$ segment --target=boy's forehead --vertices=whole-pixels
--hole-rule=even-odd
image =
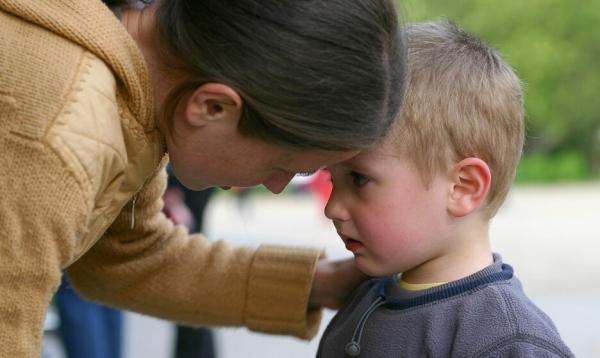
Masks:
[[[378,147],[372,149],[360,151],[359,153],[352,157],[338,164],[340,165],[351,166],[355,167],[358,166],[364,166],[371,165],[378,161],[391,158],[390,157],[398,158],[398,156],[392,145],[379,145]]]
[[[358,150],[332,151],[319,150],[309,151],[302,151],[292,150],[290,151],[286,151],[280,158],[278,167],[282,168],[301,168],[296,170],[290,169],[290,171],[315,171],[324,166],[330,165],[332,163],[338,163],[354,156],[358,153]]]

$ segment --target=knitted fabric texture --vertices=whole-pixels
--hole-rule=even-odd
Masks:
[[[200,235],[190,235],[185,229],[175,226],[161,213],[168,158],[163,152],[161,137],[154,122],[151,83],[142,55],[131,38],[109,10],[98,0],[0,0],[0,191],[0,357],[39,357],[43,322],[46,309],[59,283],[62,270],[67,269],[74,286],[89,300],[195,325],[204,324],[246,326],[254,330],[295,335],[305,338],[315,335],[321,312],[306,309],[317,259],[323,254],[320,250],[266,246],[258,248],[234,248],[223,242],[210,242]]]

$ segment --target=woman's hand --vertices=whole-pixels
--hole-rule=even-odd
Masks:
[[[352,291],[362,282],[369,277],[357,269],[353,259],[351,258],[346,260],[334,261],[322,259],[318,262],[309,301],[309,307],[324,307],[334,309],[339,309],[346,301]]]

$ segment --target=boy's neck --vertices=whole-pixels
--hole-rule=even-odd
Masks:
[[[490,265],[493,261],[492,253],[489,238],[489,220],[473,215],[474,216],[461,218],[452,228],[448,238],[448,245],[435,256],[415,267],[401,274],[404,282],[414,283],[451,282],[468,276],[477,272]]]

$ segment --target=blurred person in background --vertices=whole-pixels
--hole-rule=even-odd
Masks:
[[[90,302],[81,298],[68,282],[67,275],[63,275],[61,284],[55,296],[55,302],[60,321],[59,332],[67,358],[121,358],[123,343],[123,314],[119,310]]]
[[[168,185],[163,197],[165,204],[163,211],[175,224],[187,227],[190,232],[202,232],[206,208],[209,202],[210,197],[214,195],[216,188],[210,188],[199,191],[194,191],[186,188],[169,172]],[[214,339],[214,335],[210,329],[205,327],[192,327],[180,325],[176,325],[175,341],[173,358],[212,358],[216,357],[216,352]]]

